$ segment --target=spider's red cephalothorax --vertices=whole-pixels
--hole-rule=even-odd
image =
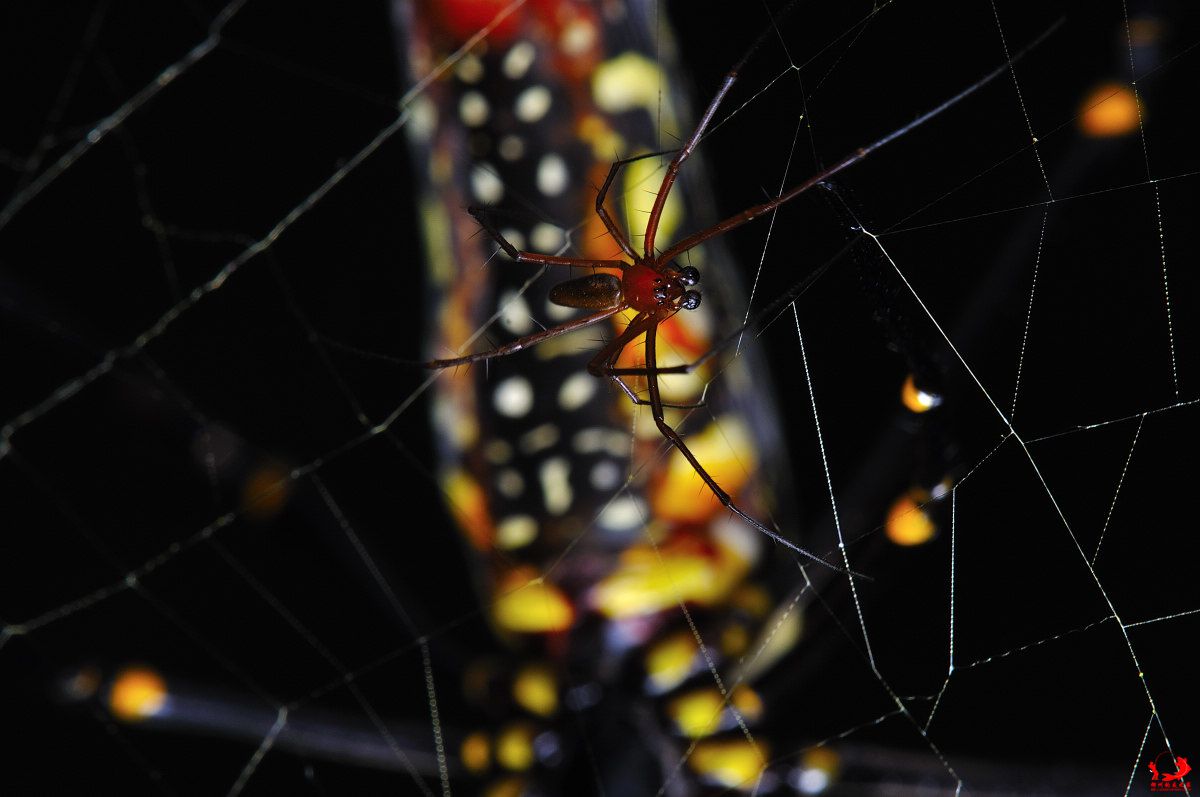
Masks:
[[[626,267],[622,284],[624,300],[631,308],[640,313],[659,313],[681,309],[694,309],[700,305],[700,293],[686,289],[699,281],[699,272],[690,266],[678,271],[671,269],[658,269],[643,263],[637,263]]]

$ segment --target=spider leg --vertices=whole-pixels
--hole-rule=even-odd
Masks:
[[[689,157],[711,122],[720,104],[737,79],[740,64],[728,73],[716,95],[710,103],[697,127],[669,164],[646,224],[644,244],[644,254],[647,259],[653,258],[655,238],[665,203],[681,166]],[[671,258],[662,258],[664,263]]]
[[[686,459],[721,504],[759,531],[781,544],[817,563],[839,572],[844,570],[783,537],[742,510],[708,473],[688,447],[676,430],[665,421],[658,381],[659,368],[655,367],[657,318],[646,330],[646,362],[649,373],[649,390],[653,418],[660,432]]]
[[[515,261],[543,265],[570,266],[590,268],[613,268],[624,269],[628,264],[621,260],[601,260],[547,255],[519,250],[503,236],[491,221],[484,209],[470,206],[467,211],[498,244],[505,253]]]
[[[618,160],[613,163],[607,176],[597,195],[595,203],[595,209],[608,231],[626,255],[636,261],[638,257],[631,245],[613,221],[604,205],[605,198],[619,170],[627,164],[651,157],[657,157],[671,154],[675,151],[663,151],[643,154]]]
[[[865,159],[874,151],[914,130],[942,113],[985,86],[1010,69],[1012,65],[1023,57],[1063,23],[1061,19],[1009,59],[959,92],[913,120],[866,145],[855,150],[834,164],[824,169],[770,201],[750,208],[732,216],[707,229],[688,237],[666,250],[659,259],[665,263],[705,241],[738,227],[777,208],[847,168]],[[673,161],[651,214],[647,229],[647,257],[649,257],[653,240],[652,223],[656,228],[664,193],[668,190],[679,167]],[[717,105],[736,76],[736,70],[730,73],[698,129],[698,134],[709,121]],[[676,159],[680,164],[698,140],[695,134]]]
[[[593,358],[588,367],[589,372],[596,376],[604,376],[610,378],[626,395],[634,405],[651,405],[650,401],[639,397],[625,381],[615,374],[617,369],[611,368],[626,346],[647,330],[651,316],[645,314],[640,314],[631,321],[622,334],[607,345]],[[707,405],[703,402],[692,404],[671,404],[663,402],[662,407],[673,409],[698,409]],[[646,373],[645,369],[619,369],[623,370],[634,370]]]
[[[602,310],[520,338],[489,350],[454,358],[433,360],[423,363],[424,367],[431,369],[443,369],[506,356],[536,345],[544,341],[588,326],[608,318],[625,309],[623,304]]]

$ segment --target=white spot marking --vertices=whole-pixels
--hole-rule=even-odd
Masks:
[[[596,29],[592,23],[583,19],[577,19],[568,24],[560,36],[560,46],[566,54],[576,56],[583,54],[592,47],[596,39]]]
[[[601,453],[608,453],[614,457],[621,458],[628,456],[630,448],[628,433],[624,431],[599,427],[591,427],[578,431],[573,439],[573,446],[577,452],[582,454]]]
[[[521,250],[525,249],[525,236],[519,231],[513,228],[505,228],[500,231],[505,239],[509,241],[516,249]]]
[[[545,196],[559,196],[568,186],[569,177],[565,161],[559,155],[551,153],[544,156],[538,164],[536,179],[538,188]]]
[[[502,64],[502,70],[507,77],[514,80],[522,78],[526,73],[536,57],[536,51],[533,45],[527,41],[522,41],[515,44],[504,57]]]
[[[408,127],[410,134],[416,142],[426,142],[430,140],[437,124],[437,110],[435,104],[423,95],[414,100],[412,107],[412,113]]]
[[[504,186],[492,168],[487,163],[480,163],[473,168],[470,177],[472,193],[477,201],[487,204],[497,203],[504,195]]]
[[[477,91],[469,91],[462,96],[459,103],[459,116],[463,123],[470,127],[476,127],[486,123],[490,113],[490,107],[484,95]]]
[[[606,530],[618,532],[627,532],[635,530],[641,527],[645,521],[645,506],[641,500],[633,496],[623,496],[615,499],[606,506],[599,516],[599,524]]]
[[[533,323],[529,306],[524,297],[513,289],[506,289],[498,299],[499,323],[508,332],[515,335],[525,335],[532,331]]]
[[[517,97],[514,108],[515,114],[520,121],[531,124],[540,121],[550,109],[552,102],[552,94],[546,86],[536,85],[523,90]]]
[[[536,520],[528,515],[515,515],[504,519],[496,526],[496,541],[499,547],[505,549],[513,549],[523,547],[534,541],[538,532],[538,526]]]
[[[558,226],[543,222],[534,226],[530,234],[531,245],[536,251],[548,253],[556,252],[562,246],[564,238],[562,231]]]
[[[483,63],[474,53],[467,53],[459,62],[456,67],[456,74],[459,79],[466,83],[473,84],[478,82],[484,77],[485,69]]]
[[[522,435],[519,441],[519,447],[523,454],[532,455],[554,446],[558,442],[560,435],[559,430],[552,422],[538,426]]]
[[[520,376],[514,376],[500,382],[497,386],[493,395],[494,406],[501,415],[512,418],[524,417],[533,408],[534,394],[532,386],[528,380]]]
[[[609,460],[601,460],[594,465],[590,474],[590,482],[593,488],[599,491],[607,491],[616,487],[621,482],[621,472],[617,464]]]
[[[577,310],[573,308],[569,308],[561,306],[547,300],[545,308],[545,311],[550,320],[557,321],[562,321],[570,319],[576,316]]]
[[[558,403],[564,410],[571,411],[578,409],[584,405],[592,398],[596,391],[597,379],[589,374],[581,371],[572,375],[562,382],[558,395]]]
[[[563,515],[570,507],[573,497],[569,480],[570,466],[568,460],[562,457],[554,457],[542,463],[539,474],[546,508],[547,512],[552,515]]]

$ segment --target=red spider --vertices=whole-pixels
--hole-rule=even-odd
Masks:
[[[749,208],[680,241],[661,253],[655,250],[655,239],[665,203],[681,167],[697,146],[743,66],[762,43],[765,33],[726,77],[691,136],[679,150],[646,154],[614,162],[595,200],[595,210],[619,248],[633,262],[568,257],[520,251],[505,238],[479,207],[468,211],[514,261],[550,266],[618,269],[624,274],[620,279],[608,273],[597,273],[560,282],[552,288],[549,300],[560,306],[595,311],[486,351],[426,363],[426,368],[447,368],[509,355],[544,341],[600,322],[630,308],[637,313],[622,333],[606,344],[587,365],[591,375],[611,379],[635,405],[649,405],[658,430],[686,459],[722,505],[777,542],[825,566],[841,571],[838,567],[786,539],[741,509],[710,475],[664,416],[665,408],[693,408],[663,402],[659,384],[659,375],[689,373],[735,339],[741,328],[697,360],[682,365],[658,367],[656,341],[658,326],[681,309],[693,310],[700,306],[699,271],[691,266],[680,267],[674,262],[679,256],[702,243],[772,211],[861,160],[880,147],[904,135],[943,112],[997,77],[1056,28],[1056,24],[1015,56],[957,94],[911,122],[858,149],[770,201]],[[674,152],[647,221],[643,253],[637,253],[609,215],[603,202],[620,168],[643,158],[667,155]],[[830,261],[804,278],[758,315],[758,319],[771,315],[791,302],[834,261]],[[614,365],[625,348],[645,335],[645,368],[619,368]],[[641,399],[623,379],[629,375],[647,378],[649,399]]]

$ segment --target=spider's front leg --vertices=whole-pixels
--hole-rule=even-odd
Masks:
[[[423,363],[424,367],[431,369],[444,369],[505,356],[536,345],[546,340],[566,334],[591,325],[608,318],[625,309],[624,305],[618,305],[574,319],[544,330],[521,337],[511,342],[486,351],[453,358],[433,360]]]
[[[504,252],[515,261],[543,265],[568,266],[590,268],[608,268],[625,269],[628,264],[622,260],[602,260],[548,255],[519,250],[505,238],[492,222],[485,209],[477,207],[468,207],[468,212],[497,243]]]
[[[624,253],[636,262],[639,257],[633,249],[630,243],[617,226],[605,207],[605,200],[608,192],[619,170],[627,165],[647,158],[673,155],[675,151],[662,151],[643,154],[614,161],[604,182],[597,194],[595,205],[595,210],[610,234]]]

